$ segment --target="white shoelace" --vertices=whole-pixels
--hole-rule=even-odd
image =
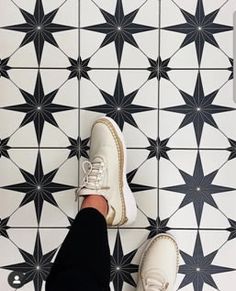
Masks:
[[[168,284],[160,274],[156,274],[155,277],[156,278],[147,278],[144,283],[144,287],[145,291],[166,291],[168,287],[169,283]]]
[[[105,189],[109,189],[111,187],[103,187],[101,186],[103,181],[104,175],[104,171],[107,170],[104,163],[101,159],[96,158],[96,162],[95,160],[91,162],[87,160],[85,160],[82,164],[82,169],[84,173],[84,177],[82,181],[82,184],[76,189],[75,194],[75,201],[79,200],[78,199],[80,190],[85,187],[86,188],[93,190]],[[88,169],[85,168],[86,165],[89,165]]]

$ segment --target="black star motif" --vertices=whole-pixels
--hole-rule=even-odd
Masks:
[[[137,168],[133,170],[127,174],[127,179],[130,189],[131,187],[132,192],[138,192],[150,190],[155,189],[156,187],[144,185],[133,183],[132,181],[136,174],[138,170],[138,168]]]
[[[160,233],[164,233],[169,230],[171,229],[168,227],[167,226],[169,219],[170,218],[167,218],[163,220],[161,220],[159,216],[158,216],[156,220],[153,219],[149,217],[147,217],[148,221],[150,225],[147,227],[145,228],[150,231],[149,232],[148,239],[152,238],[156,235]]]
[[[24,126],[29,123],[33,121],[36,133],[38,143],[40,144],[44,125],[45,121],[57,127],[59,126],[53,116],[53,113],[69,110],[73,109],[73,107],[57,104],[52,103],[59,89],[57,89],[45,95],[43,87],[40,73],[38,73],[34,93],[33,95],[27,92],[22,89],[19,90],[27,103],[22,104],[4,107],[4,109],[17,111],[25,113],[25,116],[20,125],[20,127]]]
[[[196,138],[198,146],[199,146],[202,134],[204,123],[206,123],[217,129],[219,129],[212,115],[218,113],[227,111],[236,110],[233,108],[212,104],[219,90],[216,90],[209,94],[205,96],[204,94],[202,82],[200,73],[198,73],[196,84],[193,96],[180,90],[179,91],[183,98],[186,104],[182,105],[165,108],[163,110],[185,114],[185,116],[179,127],[179,129],[191,123],[193,123]]]
[[[157,140],[153,140],[152,138],[148,138],[148,140],[150,144],[146,149],[150,151],[149,156],[148,154],[148,159],[155,157],[156,157],[159,161],[161,157],[162,157],[168,160],[169,160],[169,158],[167,152],[168,150],[169,152],[170,148],[166,146],[169,140],[168,138],[161,141],[159,137],[158,136]]]
[[[234,159],[236,156],[236,141],[229,138],[228,139],[228,140],[231,146],[226,149],[229,151],[230,151],[230,156],[229,154],[228,160]]]
[[[67,147],[70,151],[68,158],[72,158],[73,156],[77,156],[78,159],[82,156],[88,159],[89,159],[88,153],[87,152],[89,148],[88,146],[89,138],[87,138],[83,140],[82,141],[80,137],[77,138],[77,140],[70,137],[69,136],[69,140],[71,144],[71,145]]]
[[[90,78],[87,72],[92,69],[89,66],[88,68],[88,64],[90,60],[90,58],[88,58],[84,60],[80,59],[82,58],[80,57],[76,60],[69,58],[69,60],[71,64],[71,66],[67,68],[67,69],[71,71],[70,76],[69,74],[69,79],[76,77],[77,77],[78,80],[80,80],[82,76],[83,77],[89,80]]]
[[[73,186],[52,182],[54,178],[58,171],[58,168],[44,175],[42,164],[40,153],[38,153],[35,169],[34,175],[22,169],[20,171],[25,180],[25,182],[13,185],[4,186],[1,188],[24,193],[26,193],[20,205],[21,206],[25,205],[34,200],[35,209],[38,223],[40,221],[44,200],[55,206],[59,206],[58,205],[53,196],[52,193],[68,190],[74,188]]]
[[[168,64],[170,60],[170,58],[167,59],[162,61],[161,57],[158,57],[156,61],[150,58],[148,59],[151,66],[151,67],[146,68],[151,72],[148,79],[150,80],[151,79],[156,77],[159,81],[162,78],[169,80],[169,77],[167,72],[171,70],[172,69],[168,67]]]
[[[137,48],[139,47],[132,34],[148,31],[155,29],[155,27],[148,26],[140,24],[133,23],[135,17],[138,13],[139,9],[133,11],[126,15],[124,15],[122,0],[117,0],[117,2],[115,10],[115,14],[113,15],[104,10],[100,8],[100,11],[107,23],[98,24],[90,26],[83,28],[85,29],[102,33],[106,34],[106,35],[100,47],[101,48],[115,41],[116,52],[119,65],[120,65],[124,44],[126,42],[133,46]]]
[[[214,34],[232,30],[232,26],[230,26],[214,23],[216,17],[220,10],[220,8],[206,15],[204,9],[203,2],[202,0],[198,0],[195,15],[192,14],[180,8],[180,10],[184,17],[186,21],[186,23],[171,26],[163,28],[163,29],[177,32],[181,33],[186,34],[186,36],[182,43],[180,47],[181,48],[193,42],[195,42],[196,51],[199,65],[201,62],[202,57],[205,41],[219,49],[219,45],[214,37]]]
[[[48,275],[53,263],[51,262],[53,257],[57,250],[58,249],[55,249],[43,255],[41,243],[39,233],[37,233],[34,250],[33,254],[31,254],[19,248],[19,252],[20,252],[24,260],[24,262],[1,267],[1,268],[14,271],[23,273],[24,275],[24,285],[25,285],[30,282],[33,281],[34,285],[34,290],[37,291],[41,291],[43,281],[45,281]]]
[[[236,221],[233,220],[228,218],[229,224],[230,222],[230,227],[226,229],[226,230],[230,232],[230,234],[228,238],[228,240],[232,240],[232,239],[236,238]]]
[[[185,172],[179,169],[181,175],[185,182],[185,184],[166,187],[162,188],[162,189],[166,190],[186,194],[179,207],[179,208],[183,207],[189,204],[189,203],[193,203],[194,208],[198,226],[200,225],[201,218],[203,209],[204,203],[206,203],[218,209],[218,207],[211,194],[221,193],[223,192],[235,190],[234,188],[216,185],[212,183],[218,172],[218,169],[212,172],[205,176],[203,170],[200,155],[198,152],[194,172],[192,176]]]
[[[217,265],[213,265],[212,263],[218,252],[218,250],[214,251],[208,255],[204,256],[201,242],[199,232],[196,238],[194,250],[192,256],[180,250],[180,253],[185,263],[179,267],[179,273],[184,274],[185,276],[182,281],[178,289],[180,289],[187,285],[191,283],[193,284],[194,291],[202,291],[204,283],[218,290],[219,290],[212,276],[214,274],[226,272],[234,271],[234,269]]]
[[[138,89],[132,92],[127,95],[124,95],[123,87],[121,79],[120,73],[118,73],[114,92],[113,96],[101,90],[100,91],[106,103],[101,105],[93,106],[84,108],[82,109],[93,111],[104,113],[108,116],[114,119],[119,126],[122,131],[125,122],[126,122],[135,127],[138,127],[132,115],[132,114],[145,111],[154,110],[155,108],[132,104],[135,97],[138,92]]]
[[[9,140],[9,138],[4,138],[6,139],[0,139],[0,159],[3,156],[7,158],[10,158],[8,152],[8,151],[11,147],[7,145],[7,144]]]
[[[9,60],[9,58],[4,58],[6,59],[0,59],[0,77],[4,77],[8,79],[9,79],[9,76],[7,71],[11,69],[11,67],[7,65],[7,64]]]
[[[228,69],[231,73],[228,80],[232,80],[233,78],[233,64],[234,62],[232,58],[229,58],[230,65],[231,65]]]
[[[120,237],[119,231],[117,231],[116,241],[115,244],[113,254],[111,257],[111,279],[110,279],[113,283],[115,291],[121,291],[123,286],[123,282],[125,282],[132,286],[136,287],[136,284],[134,280],[130,274],[134,273],[138,271],[138,265],[130,263],[138,250],[136,249],[129,253],[125,255],[124,256]]]
[[[9,220],[9,217],[2,219],[0,219],[0,236],[2,236],[6,238],[9,238],[7,231],[10,227],[7,225]]]
[[[67,30],[74,29],[74,27],[53,23],[52,22],[58,12],[59,8],[52,11],[47,14],[44,13],[44,9],[42,4],[42,0],[36,0],[35,8],[33,15],[26,11],[20,8],[19,9],[26,22],[22,24],[18,24],[4,27],[3,28],[7,29],[27,33],[19,46],[21,47],[33,41],[36,53],[38,64],[40,64],[44,45],[45,41],[56,47],[59,47],[53,35],[53,33]]]

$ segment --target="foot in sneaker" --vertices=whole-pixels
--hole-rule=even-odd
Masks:
[[[122,133],[116,123],[110,117],[103,117],[97,120],[96,120],[92,127],[90,141],[89,161],[84,161],[82,166],[85,174],[82,184],[76,191],[76,196],[100,195],[104,196],[108,203],[108,213],[106,219],[108,225],[116,225],[129,224],[133,223],[136,217],[137,209],[134,197],[128,185],[126,177],[126,149]],[[85,169],[86,164],[88,164],[88,169]]]
[[[175,281],[178,270],[178,266],[179,252],[177,244],[175,240],[171,235],[167,234],[158,234],[150,240],[142,256],[139,268],[137,291],[173,291]]]

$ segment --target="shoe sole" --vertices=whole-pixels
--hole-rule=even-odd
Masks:
[[[169,239],[174,243],[176,251],[177,258],[176,263],[176,277],[178,272],[179,266],[179,249],[176,241],[172,235],[167,233],[161,233],[159,234],[158,234],[151,239],[150,240],[147,244],[147,245],[144,250],[141,257],[140,262],[138,273],[138,278],[141,278],[141,269],[142,271],[144,261],[147,253],[149,249],[156,240],[161,239]]]
[[[131,224],[135,221],[137,214],[137,208],[135,199],[133,194],[128,184],[126,176],[126,164],[127,160],[125,143],[123,135],[119,127],[113,119],[108,117],[102,117],[95,122],[94,125],[98,123],[103,123],[108,127],[112,134],[115,140],[116,145],[120,164],[119,170],[119,179],[120,195],[122,206],[122,216],[120,222],[115,225],[127,225]]]

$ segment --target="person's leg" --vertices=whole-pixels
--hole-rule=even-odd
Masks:
[[[78,214],[58,254],[47,281],[46,287],[46,291],[105,291],[109,290],[110,269],[110,255],[107,236],[107,225],[116,225],[129,224],[135,221],[137,212],[137,208],[134,196],[127,182],[126,169],[126,148],[121,130],[111,118],[103,117],[94,122],[92,127],[90,140],[89,161],[82,162],[82,168],[85,174],[81,184],[76,193],[76,199],[81,196],[85,198],[82,205],[82,209]],[[88,169],[84,169],[87,163]]]
[[[105,291],[109,290],[110,272],[110,253],[107,234],[107,225],[104,217],[107,213],[107,202],[103,197],[91,195],[85,198],[81,206],[81,210],[77,215],[68,234],[65,239],[58,253],[53,266],[46,282],[46,291],[90,291],[92,290]]]

